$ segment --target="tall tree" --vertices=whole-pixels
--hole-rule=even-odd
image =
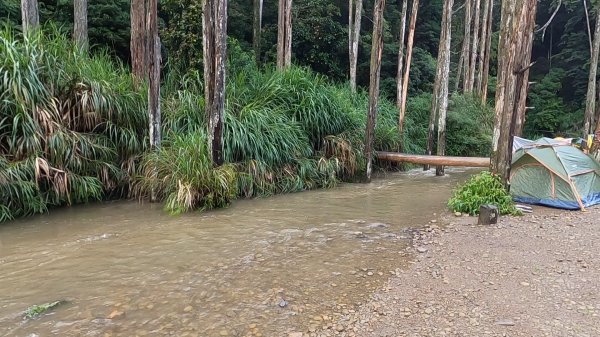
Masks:
[[[439,80],[439,94],[437,99],[438,113],[437,111],[438,119],[437,155],[444,156],[446,147],[446,120],[448,104],[449,87],[450,58],[452,18],[452,9],[454,0],[446,0],[444,3],[441,27],[441,33],[439,46],[438,61],[436,76]],[[436,176],[444,176],[444,166],[436,166]]]
[[[385,0],[375,0],[374,11],[372,43],[370,66],[369,104],[366,130],[365,137],[365,155],[367,160],[366,175],[367,182],[371,182],[373,154],[374,151],[373,146],[378,104],[381,63],[383,52],[383,16],[385,4]]]
[[[351,88],[352,92],[356,92],[356,78],[358,54],[358,45],[360,38],[360,34],[362,11],[362,0],[349,0],[349,47],[350,81]]]
[[[402,112],[402,101],[403,87],[402,83],[404,74],[404,53],[405,45],[406,23],[408,3],[408,0],[403,0],[401,13],[400,36],[398,58],[398,66],[396,79],[397,89],[397,105],[399,112],[399,123],[400,141],[401,147],[403,146],[404,115]],[[402,153],[402,148],[400,150]]]
[[[81,49],[88,49],[88,19],[87,6],[88,8],[87,0],[74,0],[74,39],[77,45]]]
[[[477,60],[477,69],[475,85],[475,89],[478,94],[482,96],[482,85],[484,64],[485,58],[487,41],[488,33],[491,34],[491,32],[488,32],[489,6],[490,7],[491,0],[484,0],[483,16],[482,20],[481,29],[481,33],[479,47],[479,56]]]
[[[203,0],[203,14],[202,18],[203,34],[203,55],[204,69],[205,103],[206,114],[208,121],[208,143],[211,156],[214,165],[218,166],[223,164],[224,160],[223,155],[223,136],[225,101],[225,93],[227,42],[227,0]]]
[[[263,0],[254,0],[253,5],[254,9],[253,24],[253,47],[257,63],[260,63],[261,51],[262,28],[263,8]]]
[[[153,150],[160,148],[161,138],[161,120],[160,97],[160,70],[161,64],[160,45],[160,41],[158,33],[158,19],[157,14],[158,0],[148,0],[147,27],[149,61],[148,66],[149,79],[148,94],[149,132],[150,136],[150,148]]]
[[[406,112],[406,106],[408,91],[409,78],[412,61],[413,48],[417,17],[418,17],[419,3],[421,2],[418,0],[413,0],[411,11],[411,15],[409,27],[409,32],[408,36],[407,43],[406,57],[403,77],[402,90],[402,97],[400,105],[399,118],[399,122],[400,132],[403,133],[403,128],[404,120]],[[402,140],[401,138],[401,147],[403,147]]]
[[[31,31],[39,26],[39,21],[38,0],[21,0],[21,6],[22,26],[23,32],[26,33]]]
[[[597,72],[598,66],[598,60],[600,52],[600,9],[596,9],[596,21],[593,42],[592,54],[590,56],[590,62],[589,77],[587,89],[586,104],[584,118],[584,124],[582,132],[584,137],[593,132],[596,103]]]
[[[465,0],[465,12],[464,29],[462,47],[462,51],[460,56],[456,78],[455,91],[459,90],[461,82],[462,81],[464,90],[464,84],[466,84],[466,79],[469,66],[470,58],[471,33],[472,13],[472,0]],[[463,71],[466,74],[463,77]]]
[[[292,0],[279,0],[278,15],[278,29],[277,52],[277,69],[283,69],[288,68],[291,64],[292,33]]]
[[[537,0],[502,0],[502,10],[498,62],[498,79],[496,93],[496,108],[493,139],[493,145],[491,165],[492,172],[499,175],[508,188],[512,156],[512,147],[518,115],[518,110],[521,102],[526,98],[528,82],[526,72],[531,66],[531,44],[525,36],[532,34],[535,26],[535,17],[537,6]]]
[[[146,23],[146,0],[131,0],[130,16],[131,28],[130,50],[131,54],[131,66],[136,85],[143,81],[146,75],[148,61],[147,52]]]
[[[489,1],[488,16],[485,45],[485,51],[483,57],[483,65],[481,77],[481,88],[480,92],[482,104],[486,104],[487,102],[488,87],[489,81],[489,71],[491,55],[491,48],[493,28],[493,14],[494,0],[485,0]]]
[[[475,15],[473,21],[473,35],[470,59],[468,71],[467,70],[465,81],[465,92],[472,92],[474,88],[476,67],[477,62],[478,50],[479,39],[480,21],[480,16],[481,0],[475,0]]]

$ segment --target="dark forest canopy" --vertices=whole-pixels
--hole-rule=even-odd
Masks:
[[[543,34],[536,31],[533,53],[532,84],[528,105],[534,109],[529,110],[525,131],[527,137],[539,136],[576,135],[583,116],[589,68],[590,52],[589,39],[583,2],[571,0],[563,1],[540,1],[536,20],[538,28],[548,21],[560,3],[560,9]],[[348,76],[348,53],[347,49],[348,1],[308,0],[295,0],[293,4],[293,63],[308,66],[336,81],[346,81]],[[186,72],[202,69],[201,3],[194,0],[163,0],[158,4],[163,46],[163,59],[167,61],[166,69],[182,69]],[[417,23],[413,61],[410,76],[409,97],[431,92],[435,74],[442,5],[442,0],[421,2]],[[129,0],[98,0],[89,3],[89,31],[91,48],[106,48],[111,54],[127,63],[129,59]],[[401,0],[388,2],[385,9],[384,52],[381,75],[382,94],[394,99],[397,54],[399,43]],[[231,0],[229,6],[228,34],[230,39],[236,39],[243,50],[252,51],[252,0]],[[275,61],[277,34],[277,0],[264,0],[261,62],[271,63]],[[373,1],[365,1],[358,58],[357,83],[364,88],[368,83],[368,67],[372,25]],[[40,0],[40,21],[53,23],[66,30],[72,30],[73,14],[73,2],[68,0]],[[462,41],[463,1],[458,1],[455,5],[454,35],[452,41],[452,71],[456,69]],[[20,20],[19,2],[14,0],[0,3],[0,16],[16,26]],[[494,34],[491,75],[495,75],[495,51],[497,44],[500,3],[495,1]],[[589,2],[591,26],[595,25],[594,4]],[[492,77],[491,90],[493,94],[494,82]]]

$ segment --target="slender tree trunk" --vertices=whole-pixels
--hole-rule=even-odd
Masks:
[[[481,95],[482,104],[487,104],[487,100],[489,80],[489,70],[491,55],[491,46],[493,31],[493,6],[494,0],[489,0],[490,2],[488,17],[487,28],[487,34],[485,44],[485,50],[483,68],[482,74]]]
[[[583,0],[584,10],[586,18],[586,23],[588,39],[589,44],[590,54],[591,56],[593,53],[593,47],[591,29],[589,16],[589,12],[586,0]]]
[[[264,0],[254,0],[253,34],[253,48],[255,55],[255,57],[257,64],[260,64],[261,54],[262,24],[263,4]]]
[[[437,114],[439,106],[440,84],[442,75],[438,75],[438,71],[436,69],[436,74],[433,91],[432,99],[432,103],[429,122],[428,127],[428,133],[426,149],[427,155],[433,155],[434,137],[436,128]],[[426,171],[430,170],[430,165],[424,165],[423,169]],[[438,53],[438,64],[440,63],[439,58],[440,55]]]
[[[404,69],[403,70],[404,62],[405,36],[406,34],[406,22],[407,16],[408,0],[403,0],[401,15],[401,19],[400,36],[398,58],[398,65],[396,81],[397,85],[397,106],[399,113],[399,124],[400,142],[400,146],[399,151],[402,152],[403,151],[404,143],[403,137],[404,131],[404,115],[402,112],[402,99],[403,87],[402,85]]]
[[[203,50],[205,93],[205,106],[208,123],[208,140],[209,150],[213,165],[218,166],[222,165],[224,161],[223,154],[223,128],[225,104],[225,91],[226,71],[225,67],[227,47],[227,0],[203,0]]]
[[[484,63],[486,52],[487,36],[492,33],[488,31],[488,22],[489,14],[490,0],[484,0],[483,16],[482,20],[481,29],[481,34],[479,46],[479,55],[477,65],[477,72],[475,86],[475,90],[481,97],[482,93],[482,85],[483,75]]]
[[[350,0],[349,3],[350,6],[349,11],[349,51],[350,73],[350,83],[352,92],[356,92],[357,83],[356,82],[357,67],[358,51],[360,36],[361,23],[362,13],[362,0]]]
[[[149,56],[148,61],[149,84],[148,89],[148,106],[149,124],[150,150],[155,151],[159,150],[161,145],[161,120],[160,97],[160,69],[161,65],[160,42],[158,31],[157,14],[158,0],[148,0],[148,11],[146,21],[147,24],[146,28],[148,39],[147,51]],[[150,198],[152,203],[156,201],[156,194],[152,189]],[[155,177],[157,172],[154,170]]]
[[[28,33],[39,26],[39,22],[38,1],[36,0],[21,0],[22,27],[24,33]]]
[[[409,79],[410,71],[412,60],[412,54],[414,42],[414,38],[416,26],[416,22],[418,15],[419,4],[419,0],[413,0],[410,22],[409,27],[409,32],[407,42],[407,48],[404,74],[402,86],[402,97],[399,112],[399,122],[401,126],[401,132],[403,132],[403,128],[404,120],[406,112],[406,106],[408,90]]]
[[[491,163],[492,172],[499,175],[508,188],[510,187],[510,170],[512,158],[512,144],[518,117],[518,111],[521,100],[526,98],[526,90],[522,88],[527,86],[526,72],[529,68],[531,63],[531,43],[524,37],[529,35],[534,29],[537,0],[504,0],[502,8],[501,30],[500,34],[498,82],[496,96],[496,109],[493,144],[493,151]]]
[[[88,27],[87,0],[74,0],[74,39],[78,47],[81,49],[87,50],[88,46]]]
[[[473,20],[474,26],[473,31],[473,35],[470,59],[468,74],[466,81],[466,92],[472,92],[474,88],[476,67],[477,63],[478,51],[479,38],[480,24],[480,14],[481,0],[475,0],[475,15]]]
[[[292,34],[292,0],[279,0],[278,25],[277,59],[277,69],[287,69],[291,64],[291,56]]]
[[[517,115],[514,128],[514,132],[511,137],[511,144],[510,149],[512,150],[512,136],[520,136],[522,135],[527,109],[527,98],[529,90],[529,77],[530,69],[533,64],[531,58],[534,36],[536,10],[537,6],[529,7],[529,11],[523,15],[525,22],[523,25],[523,32],[520,31],[519,52],[517,55],[516,72],[517,90],[517,95],[515,100],[517,105],[516,110]],[[532,6],[530,2],[528,6]]]
[[[600,11],[598,9],[595,29],[593,39],[593,47],[590,62],[589,76],[586,100],[586,107],[584,117],[584,124],[582,132],[583,136],[585,137],[593,132],[596,103],[597,70],[598,68],[598,59],[600,52]]]
[[[454,0],[446,0],[444,4],[442,22],[441,34],[439,47],[438,62],[436,77],[439,77],[438,116],[438,127],[437,150],[437,155],[441,156],[445,156],[446,140],[446,118],[448,105],[450,64],[452,16],[452,9]],[[444,176],[444,166],[436,166],[436,176]]]
[[[131,39],[130,43],[131,61],[132,72],[134,77],[134,82],[136,86],[142,82],[146,76],[148,60],[147,53],[146,22],[146,7],[145,0],[132,0],[131,3],[130,13],[131,27]]]
[[[385,4],[385,0],[375,0],[374,11],[374,17],[372,45],[371,53],[370,70],[369,102],[367,123],[365,135],[365,154],[367,163],[366,172],[366,181],[370,183],[372,174],[373,148],[373,144],[378,105],[380,74],[383,49],[383,16]]]
[[[458,66],[457,75],[456,86],[455,91],[458,91],[461,86],[461,79],[463,79],[462,84],[463,84],[462,88],[465,89],[467,81],[470,58],[471,33],[472,13],[472,0],[465,0],[465,14],[464,29],[462,47],[462,51],[460,57]]]

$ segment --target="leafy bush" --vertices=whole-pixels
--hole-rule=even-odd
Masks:
[[[460,186],[454,191],[452,196],[447,205],[455,212],[460,212],[472,215],[478,214],[480,206],[487,204],[492,204],[497,206],[501,214],[506,214],[517,215],[521,213],[515,207],[511,197],[504,187],[500,178],[487,171],[485,171],[473,176],[464,184]]]

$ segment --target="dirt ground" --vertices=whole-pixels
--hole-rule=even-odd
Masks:
[[[289,336],[340,336],[377,337],[458,336],[464,337],[503,336],[583,336],[600,337],[600,206],[583,212],[574,212],[535,208],[534,213],[520,217],[503,217],[497,225],[482,227],[476,225],[476,218],[447,216],[415,234],[414,247],[409,248],[416,256],[409,268],[398,269],[389,282],[356,311],[343,315],[326,329]]]

